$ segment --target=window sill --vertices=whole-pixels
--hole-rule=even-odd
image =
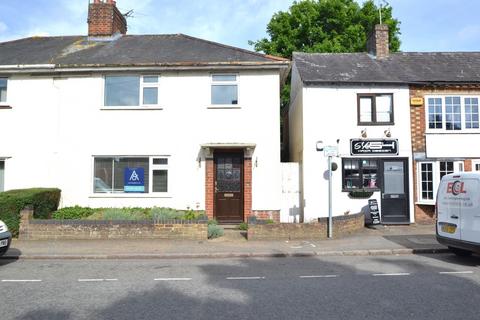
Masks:
[[[365,123],[359,123],[361,122],[357,123],[357,126],[392,126],[396,124],[393,122],[389,122],[375,123],[371,122]]]
[[[240,109],[242,108],[238,105],[210,105],[206,107],[208,108],[206,109]]]
[[[143,110],[162,110],[165,108],[158,106],[138,106],[120,107],[108,107],[104,106],[99,109],[101,110],[110,110],[108,111],[115,110],[136,110],[134,111]]]
[[[378,188],[357,188],[355,189],[342,189],[342,192],[374,192],[378,192],[381,190]]]
[[[163,193],[153,194],[139,194],[141,193],[136,194],[134,193],[128,194],[117,193],[119,194],[111,193],[107,193],[103,194],[97,193],[99,194],[90,194],[89,198],[172,198],[172,197],[169,193],[161,194]]]
[[[417,205],[435,205],[435,201],[431,201],[421,200],[423,201],[418,201],[414,203]]]
[[[453,130],[445,131],[447,130],[431,131],[426,131],[425,133],[426,135],[433,134],[480,134],[480,129],[463,129],[461,130]]]
[[[0,104],[0,109],[11,109],[13,108],[9,105],[4,104]]]

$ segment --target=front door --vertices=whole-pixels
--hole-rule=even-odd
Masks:
[[[397,224],[408,223],[410,222],[409,215],[408,190],[407,159],[397,159],[393,160],[383,160],[383,177],[381,207],[382,222],[386,224]]]
[[[239,152],[219,152],[214,154],[215,172],[215,197],[214,216],[219,222],[236,223],[243,221],[243,153]]]

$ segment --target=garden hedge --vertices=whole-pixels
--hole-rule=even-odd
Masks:
[[[61,192],[61,190],[56,188],[32,188],[30,189],[23,189],[11,190],[0,193],[0,220],[5,222],[14,236],[18,235],[20,218],[20,211],[27,206],[32,206],[34,210],[34,217],[41,219],[48,219],[54,211],[58,208]]]

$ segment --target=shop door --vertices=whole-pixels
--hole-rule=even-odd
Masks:
[[[243,221],[243,153],[225,153],[215,153],[214,157],[215,169],[215,197],[214,216],[219,222],[228,223],[238,223]]]
[[[402,159],[400,160],[397,159],[393,160],[383,160],[383,176],[382,193],[381,208],[382,222],[386,224],[396,224],[409,223],[408,186],[407,159]]]

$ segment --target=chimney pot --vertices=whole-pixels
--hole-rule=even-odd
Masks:
[[[389,56],[389,30],[387,25],[381,24],[376,24],[374,30],[370,34],[367,41],[367,52],[373,55],[378,59],[385,58]]]
[[[126,34],[127,30],[127,23],[125,18],[116,6],[116,1],[112,0],[94,0],[94,3],[89,4],[88,17],[88,35],[96,37],[110,37],[117,33]]]

